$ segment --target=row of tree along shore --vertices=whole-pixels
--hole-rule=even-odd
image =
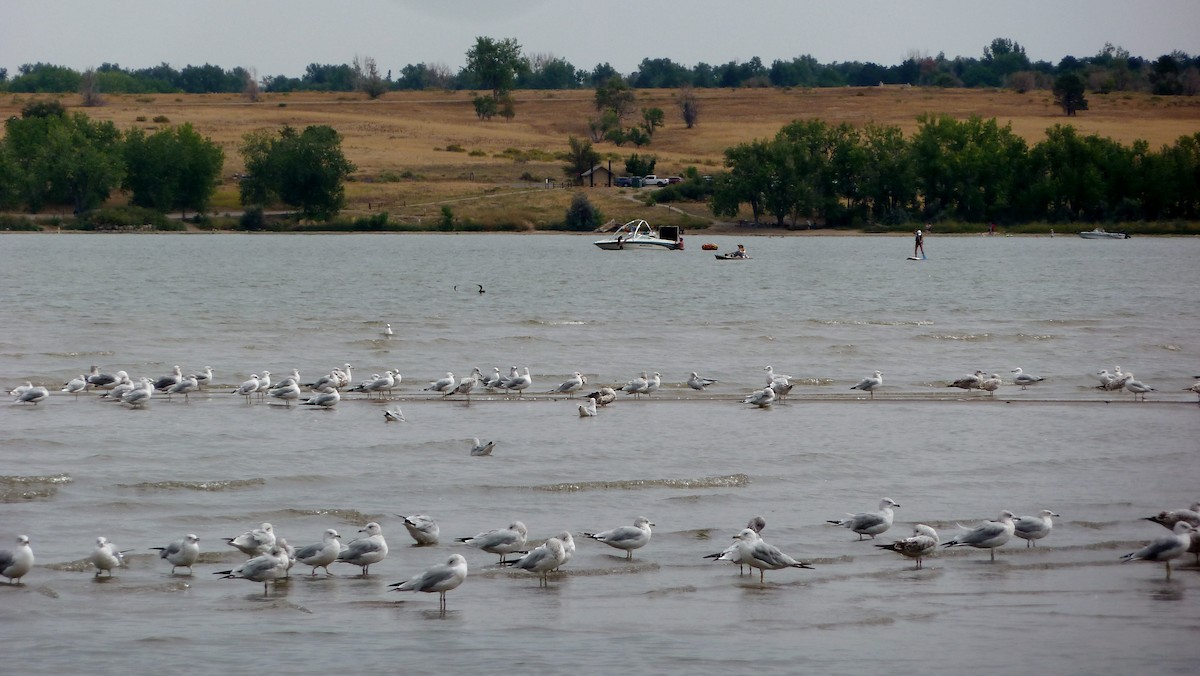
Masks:
[[[1142,140],[1127,146],[1097,135],[1082,135],[1069,125],[1055,125],[1033,146],[993,119],[920,115],[916,131],[909,138],[896,126],[833,124],[817,119],[792,121],[771,138],[742,143],[725,150],[725,170],[704,175],[689,166],[681,182],[639,193],[647,204],[674,203],[724,219],[788,228],[833,227],[900,230],[915,222],[1027,224],[1140,223],[1130,231],[1146,233],[1186,233],[1200,218],[1200,132],[1154,150]],[[209,207],[222,175],[224,151],[188,124],[162,126],[152,133],[136,128],[123,132],[110,122],[99,122],[52,101],[34,101],[5,122],[6,135],[0,142],[0,211],[23,210],[32,213],[66,205],[74,216],[50,221],[54,226],[97,230],[151,225],[165,230],[184,226],[162,214],[191,211],[198,227],[255,230],[525,230],[529,224],[457,218],[447,205],[438,219],[418,224],[395,222],[384,212],[349,220],[338,218],[346,203],[344,182],[355,178],[356,166],[343,155],[339,132],[327,125],[251,132],[239,147],[247,173],[236,178],[243,213],[232,219],[213,219]],[[572,138],[555,157],[569,177],[597,161],[589,142]],[[573,203],[562,220],[533,226],[588,231],[601,219],[594,207]],[[0,229],[37,229],[39,225],[24,217],[4,217]],[[641,175],[647,168],[646,159],[633,154],[627,162],[627,173]],[[288,217],[273,216],[269,210],[288,210]],[[101,208],[116,203],[131,205],[124,209]]]

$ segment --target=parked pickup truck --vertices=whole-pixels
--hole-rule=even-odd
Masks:
[[[665,186],[669,184],[669,179],[666,177],[659,177],[655,175],[647,175],[642,178],[643,186]]]

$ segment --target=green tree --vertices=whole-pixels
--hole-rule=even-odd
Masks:
[[[48,204],[71,204],[77,213],[98,206],[119,186],[125,170],[121,156],[122,135],[111,122],[94,122],[81,112],[70,115],[58,113],[53,105],[30,104],[26,109],[27,116],[6,121],[6,144],[9,156],[21,181],[17,188],[22,202],[32,211],[37,212]]]
[[[215,142],[200,135],[189,122],[178,127],[163,129],[148,137],[139,129],[133,129],[126,135],[124,155],[127,170],[124,185],[131,193],[131,202],[137,205],[164,211],[179,209],[185,213],[189,209],[198,212],[205,211],[216,190],[224,159],[224,152]]]
[[[642,109],[642,128],[648,137],[652,137],[656,128],[663,127],[665,120],[665,113],[661,108],[654,107],[650,108]]]
[[[591,142],[571,136],[567,139],[569,148],[565,158],[567,162],[563,169],[565,175],[573,179],[578,179],[581,174],[592,169],[599,162],[600,156],[593,148]]]
[[[637,153],[633,153],[625,160],[625,173],[631,176],[643,176],[653,174],[655,170],[656,160],[656,156],[641,156]]]
[[[899,127],[868,124],[863,128],[863,150],[865,154],[859,189],[871,220],[889,224],[902,224],[908,221],[908,211],[916,201],[916,177],[908,143]]]
[[[613,75],[601,85],[597,86],[594,97],[595,109],[603,114],[607,111],[614,113],[619,121],[624,119],[632,113],[636,100],[635,94],[627,82],[618,75]]]
[[[1058,76],[1054,83],[1052,91],[1055,104],[1061,107],[1067,116],[1074,116],[1078,110],[1088,110],[1088,102],[1084,95],[1085,89],[1084,78],[1075,72],[1067,72]]]
[[[467,53],[467,61],[464,73],[470,77],[482,88],[490,90],[497,112],[501,112],[507,119],[511,119],[515,112],[508,94],[513,88],[518,73],[529,67],[522,55],[522,47],[513,37],[498,41],[488,37],[477,37],[475,45]],[[478,101],[475,105],[478,115],[480,108]],[[483,120],[488,118],[481,115]]]
[[[731,171],[719,175],[715,178],[713,196],[710,206],[715,216],[736,217],[743,203],[751,209],[754,221],[758,222],[764,210],[765,190],[771,179],[770,150],[769,142],[757,140],[749,143],[744,143],[725,150],[725,164]]]
[[[299,132],[285,125],[276,136],[262,132],[247,134],[241,149],[249,176],[240,185],[242,205],[263,205],[273,200],[298,208],[301,218],[313,220],[328,220],[337,214],[345,205],[344,181],[356,168],[342,153],[340,135],[331,127],[324,125],[312,125]]]
[[[566,213],[565,223],[568,230],[579,231],[592,231],[598,227],[603,219],[602,213],[594,206],[583,192],[578,192],[573,195],[571,204]]]

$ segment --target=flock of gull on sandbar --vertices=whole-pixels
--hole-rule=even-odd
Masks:
[[[364,535],[344,544],[338,531],[327,528],[319,542],[295,549],[267,523],[235,537],[224,538],[225,543],[251,557],[239,566],[214,572],[222,577],[263,582],[265,594],[273,583],[286,579],[295,564],[311,566],[311,576],[335,563],[349,563],[368,576],[370,566],[383,560],[389,552],[380,524],[372,521],[359,530]],[[1050,534],[1057,513],[1047,509],[1034,516],[1018,516],[1005,509],[998,518],[969,528],[944,543],[932,526],[916,523],[911,536],[876,546],[915,560],[917,569],[939,548],[963,546],[989,550],[993,562],[996,549],[1015,536],[1032,546]],[[249,401],[266,398],[330,409],[340,402],[343,390],[383,398],[391,395],[402,381],[398,368],[353,384],[350,363],[310,382],[303,384],[297,371],[277,383],[263,370],[231,391]],[[568,563],[577,549],[573,535],[566,529],[534,546],[522,521],[514,521],[508,526],[457,539],[458,543],[500,556],[498,564],[537,574],[540,585],[549,585],[549,575]],[[60,392],[76,396],[98,390],[103,398],[134,408],[143,408],[155,393],[187,396],[215,384],[211,367],[185,377],[178,365],[165,377],[131,379],[125,371],[104,375],[96,367],[65,384]],[[1145,518],[1172,530],[1122,560],[1163,562],[1169,580],[1172,560],[1193,552],[1200,567],[1200,505],[1200,501],[1185,509],[1170,510]],[[764,518],[756,515],[733,538],[727,549],[703,557],[758,569],[761,585],[767,570],[813,567],[763,540]],[[429,383],[422,391],[446,398],[484,390],[522,397],[534,385],[528,369],[513,367],[505,378],[497,367],[489,377],[477,369],[460,381],[451,373]],[[444,561],[392,586],[390,590],[439,593],[439,607],[445,609],[445,593],[460,586],[467,577],[467,559],[456,552]],[[643,374],[618,387],[602,387],[590,393],[576,406],[580,417],[590,417],[616,399],[619,392],[638,398],[651,395],[662,387],[661,373]],[[632,524],[582,536],[625,552],[626,559],[650,543],[654,524],[640,516]],[[872,539],[891,528],[897,501],[884,497],[876,509],[827,522]],[[35,566],[29,536],[19,535],[14,550],[0,550],[0,575],[17,585]],[[186,568],[189,576],[200,555],[200,537],[189,534],[163,547],[153,547],[172,569]],[[767,365],[765,386],[744,397],[743,403],[765,408],[789,395],[794,385],[792,376],[779,374]],[[1128,392],[1138,399],[1155,390],[1118,366],[1112,374],[1105,369],[1097,374],[1098,390]],[[100,576],[124,565],[127,552],[100,536],[87,560]],[[436,521],[428,515],[398,515],[417,546],[438,546],[441,537]],[[945,386],[993,393],[1004,383],[998,375],[977,371]],[[36,405],[51,397],[47,388],[26,383],[10,391],[15,403]],[[545,393],[571,397],[585,389],[588,379],[576,371],[566,381]],[[873,395],[883,384],[883,373],[878,371],[849,388]],[[1011,383],[1024,389],[1045,380],[1016,368]],[[718,382],[692,373],[685,385],[701,392]],[[496,443],[473,440],[471,456],[490,456]],[[398,407],[383,411],[386,422],[407,421]],[[1200,395],[1200,380],[1187,389]]]

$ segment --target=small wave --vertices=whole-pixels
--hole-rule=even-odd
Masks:
[[[646,479],[603,481],[573,482],[534,486],[534,490],[554,492],[572,492],[592,490],[660,488],[692,489],[699,488],[730,487],[743,487],[749,484],[749,477],[743,473],[722,476],[706,477],[695,479]]]
[[[60,485],[73,482],[73,478],[64,474],[57,475],[27,476],[0,476],[0,504],[4,504],[49,499],[55,496]]]
[[[22,485],[38,483],[43,484],[63,484],[75,481],[71,476],[64,474],[58,474],[56,475],[0,475],[0,485],[5,484]]]
[[[941,341],[943,340],[948,341],[980,342],[991,340],[990,334],[983,334],[965,334],[961,335],[945,334],[926,334],[920,337]]]
[[[307,517],[312,516],[332,517],[340,520],[346,523],[363,525],[372,521],[377,521],[381,519],[381,515],[370,515],[351,509],[321,509],[291,509],[283,510],[284,514],[291,516]]]
[[[1039,335],[1018,333],[1016,337],[1018,341],[1036,341],[1053,340],[1058,339],[1058,336],[1051,334],[1045,334]]]
[[[111,356],[115,354],[113,351],[85,351],[83,352],[55,352],[41,353],[45,356],[59,358],[74,358],[98,356]]]
[[[877,617],[854,621],[825,623],[820,623],[813,625],[818,629],[838,629],[848,627],[858,627],[887,626],[895,623],[895,619],[890,616],[880,616]]]
[[[813,319],[809,322],[824,325],[877,326],[931,326],[934,322],[930,320],[898,320],[894,321],[878,320],[827,320]]]
[[[123,484],[118,487],[144,490],[174,490],[213,491],[234,490],[265,485],[266,481],[262,478],[246,479],[214,480],[204,481],[173,481],[143,482],[135,484]]]
[[[548,320],[530,319],[523,322],[528,325],[539,326],[583,326],[588,324],[588,322],[581,320]]]

